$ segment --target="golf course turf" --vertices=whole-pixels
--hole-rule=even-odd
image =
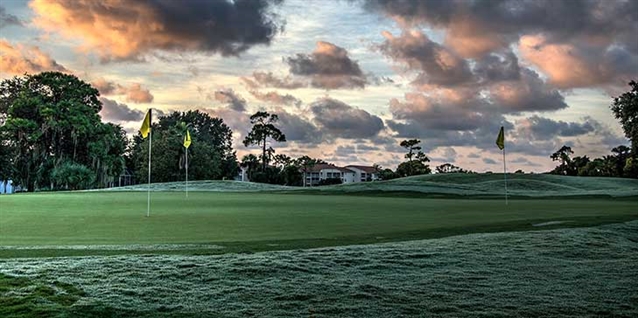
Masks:
[[[554,176],[512,176],[512,197],[506,206],[499,186],[502,175],[428,176],[362,184],[303,189],[224,182],[195,182],[187,199],[179,183],[153,185],[150,217],[146,217],[146,193],[143,185],[118,191],[60,192],[0,196],[0,317],[362,317],[417,317],[602,316],[635,317],[638,313],[638,180],[599,178],[566,178]]]
[[[568,227],[587,226],[638,219],[637,201],[629,199],[539,199],[511,200],[507,206],[502,199],[448,199],[300,194],[191,192],[187,199],[183,192],[153,192],[150,218],[146,216],[146,192],[74,192],[68,193],[43,193],[2,197],[2,216],[0,220],[0,245],[13,248],[0,248],[0,257],[140,253],[150,253],[149,249],[137,250],[133,246],[153,244],[187,244],[174,249],[164,247],[160,253],[217,253],[331,246],[431,238],[479,232],[539,230],[535,224],[557,221],[546,226],[553,227]],[[109,252],[109,245],[129,245],[128,249],[114,248]],[[200,248],[207,244],[213,244],[222,248]],[[83,246],[80,250],[68,246]],[[100,244],[99,250],[90,248]]]

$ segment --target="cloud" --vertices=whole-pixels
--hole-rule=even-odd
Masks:
[[[215,91],[213,97],[208,99],[213,99],[229,105],[233,110],[237,111],[242,112],[246,110],[246,100],[240,96],[235,93],[233,89],[225,89],[221,90]]]
[[[104,60],[138,60],[155,50],[178,52],[187,51],[196,51],[218,53],[224,56],[235,56],[256,45],[268,45],[276,34],[282,30],[281,23],[269,10],[272,6],[282,2],[277,0],[233,1],[193,1],[181,2],[156,0],[144,1],[134,1],[108,0],[97,2],[90,0],[67,1],[63,0],[32,0],[29,5],[35,14],[33,21],[35,25],[49,32],[59,32],[65,37],[83,40],[82,48],[96,53]]]
[[[241,79],[249,88],[254,89],[262,87],[272,87],[284,89],[295,89],[305,87],[308,85],[303,82],[294,80],[289,76],[281,78],[277,76],[270,72],[261,72],[257,71],[253,73],[253,78],[242,77]]]
[[[338,89],[353,89],[362,88],[371,83],[380,84],[386,82],[386,78],[377,78],[371,74],[366,75],[362,71],[357,61],[352,60],[345,49],[329,42],[319,41],[311,54],[299,53],[294,56],[283,58],[289,67],[289,74],[285,76],[277,76],[270,72],[254,72],[252,78],[245,77],[241,78],[245,85],[252,89],[267,87],[286,89],[294,89],[310,87],[329,90]]]
[[[415,27],[427,26],[445,33],[444,45],[461,58],[480,59],[491,53],[507,50],[514,44],[518,44],[522,56],[550,77],[550,83],[560,88],[586,87],[593,85],[605,88],[625,84],[630,75],[635,74],[638,67],[638,26],[636,22],[637,1],[576,0],[572,1],[520,1],[514,0],[492,1],[445,1],[433,0],[411,1],[367,0],[360,2],[370,11],[380,13],[393,19],[405,30]]]
[[[143,88],[140,83],[133,83],[127,87],[119,84],[112,81],[107,80],[103,78],[99,78],[91,82],[91,85],[99,91],[101,95],[126,95],[126,99],[128,102],[141,103],[150,103],[154,100],[154,96],[150,93],[149,89]]]
[[[13,25],[17,26],[21,26],[23,24],[22,23],[17,16],[7,13],[5,8],[1,6],[0,7],[0,29],[4,28],[5,27]]]
[[[534,116],[522,119],[517,121],[515,126],[517,135],[522,138],[528,138],[534,140],[545,140],[560,137],[573,137],[587,134],[596,131],[596,127],[601,127],[600,123],[590,117],[585,118],[584,122],[573,122],[557,121],[547,118],[545,118],[534,115]]]
[[[494,116],[484,110],[489,106],[488,102],[473,92],[469,91],[447,90],[440,90],[438,95],[427,95],[420,93],[405,93],[405,101],[400,101],[396,98],[390,100],[390,110],[394,119],[409,121],[425,129],[438,130],[467,131],[490,125],[496,121],[501,122],[502,116]]]
[[[321,128],[325,132],[330,136],[344,138],[370,138],[376,136],[384,127],[383,121],[379,117],[372,115],[365,111],[351,106],[332,98],[325,97],[317,100],[310,105],[310,110],[314,115],[314,120]]]
[[[25,73],[39,73],[44,71],[48,71],[71,72],[48,55],[36,46],[24,45],[19,43],[14,45],[3,39],[0,39],[0,72],[16,75],[21,75]]]
[[[509,162],[517,164],[523,164],[530,167],[538,167],[543,166],[539,164],[531,161],[527,158],[523,157],[518,157],[510,161]]]
[[[278,108],[273,113],[277,114],[279,118],[277,125],[284,134],[285,134],[288,141],[294,141],[306,143],[317,143],[322,141],[323,137],[322,131],[317,128],[313,123],[299,115],[294,114],[287,112],[280,108]]]
[[[473,80],[473,75],[466,60],[458,56],[453,52],[437,43],[432,41],[421,31],[412,30],[403,32],[401,36],[396,37],[387,31],[382,32],[386,41],[376,47],[380,52],[396,61],[406,65],[412,70],[417,70],[420,72],[415,82],[418,84],[429,84],[451,86],[469,83]]]
[[[129,108],[128,105],[119,103],[113,100],[102,97],[99,98],[102,103],[102,109],[100,113],[103,119],[115,123],[125,121],[142,121],[145,114],[141,111]]]
[[[325,89],[356,88],[364,88],[367,83],[366,78],[360,68],[358,62],[352,60],[345,49],[328,42],[318,41],[315,50],[310,54],[298,54],[293,57],[289,57],[285,59],[286,63],[290,66],[290,73],[294,75],[310,78],[310,84],[312,87]]]
[[[139,103],[150,103],[153,101],[154,97],[149,90],[141,87],[141,84],[137,83],[132,83],[127,89],[126,100],[130,102]]]
[[[512,81],[519,80],[520,78],[521,69],[518,62],[518,59],[514,53],[510,51],[506,51],[503,53],[491,53],[484,56],[476,61],[473,71],[481,83],[491,83],[501,81]]]
[[[635,13],[638,9],[638,4],[632,1],[597,1],[577,0],[564,2],[548,1],[518,1],[514,0],[496,1],[449,1],[431,0],[411,1],[367,0],[363,2],[366,9],[384,14],[393,18],[404,25],[426,25],[450,31],[446,35],[446,40],[453,48],[467,46],[459,51],[468,50],[467,55],[473,56],[507,46],[510,42],[518,40],[519,35],[535,33],[549,34],[555,42],[572,38],[580,40],[603,40],[608,43],[634,44],[632,37],[638,30],[638,26],[635,22]],[[465,39],[473,39],[481,44],[468,45]]]
[[[277,105],[289,105],[300,106],[302,102],[297,98],[289,94],[282,95],[274,91],[266,92],[267,93],[262,93],[256,90],[249,90],[249,93],[256,98],[261,101],[268,102]]]
[[[490,158],[483,158],[482,161],[486,164],[496,164],[498,163],[494,160]]]
[[[550,83],[560,88],[590,87],[607,83],[625,83],[638,73],[638,54],[633,54],[624,47],[613,46],[603,50],[582,45],[565,43],[553,43],[544,36],[540,35],[522,37],[519,44],[519,50],[524,58],[540,68],[543,72],[549,76]]]
[[[107,80],[103,78],[99,78],[91,82],[91,85],[99,91],[101,95],[126,94],[126,92],[124,87],[114,82]]]
[[[517,81],[509,81],[496,83],[489,88],[490,97],[493,99],[495,104],[500,105],[508,112],[513,113],[525,111],[551,111],[563,109],[568,107],[564,100],[564,98],[559,91],[547,86],[540,78],[539,75],[530,69],[525,68],[521,70],[521,79]]]

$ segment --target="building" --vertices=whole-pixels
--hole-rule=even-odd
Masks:
[[[350,169],[350,170],[355,172],[355,182],[375,181],[380,179],[379,174],[376,168],[371,166],[349,165],[344,168]]]
[[[241,165],[238,167],[237,174],[234,178],[235,181],[250,181],[248,177],[248,172],[249,168],[246,166],[241,166]]]
[[[368,166],[357,166],[353,165],[344,167],[339,167],[329,164],[318,164],[308,168],[306,172],[301,171],[305,180],[305,186],[314,186],[319,184],[323,181],[330,179],[340,179],[342,183],[352,183],[379,180],[378,173],[374,167]]]
[[[16,189],[13,187],[13,183],[12,180],[0,180],[0,194],[10,194],[14,193]]]

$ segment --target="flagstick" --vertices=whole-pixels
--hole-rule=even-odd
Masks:
[[[503,147],[503,156],[504,172],[505,190],[505,197],[506,205],[508,205],[507,187],[506,170],[505,150]]]
[[[148,173],[148,177],[147,198],[147,215],[145,216],[149,217],[150,215],[150,202],[151,172],[151,158],[152,142],[151,144],[152,136],[152,131],[149,130],[149,146]]]
[[[186,170],[186,196],[188,199],[188,148],[186,148],[186,162],[185,166]]]

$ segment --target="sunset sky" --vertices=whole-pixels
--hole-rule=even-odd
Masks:
[[[103,104],[102,119],[122,125],[130,134],[136,132],[148,107],[165,113],[198,109],[222,118],[233,130],[238,157],[258,150],[245,148],[241,142],[250,128],[248,117],[259,109],[276,113],[289,142],[273,145],[276,151],[294,157],[309,155],[340,165],[354,164],[371,165],[375,163],[394,169],[403,160],[404,150],[397,144],[404,139],[418,138],[433,167],[446,162],[477,171],[502,171],[502,155],[494,143],[500,126],[505,126],[508,170],[544,172],[557,165],[548,156],[563,145],[571,145],[577,155],[603,156],[614,147],[628,142],[609,108],[613,97],[629,90],[628,80],[638,78],[638,1],[502,1],[384,0],[182,1],[160,0],[135,1],[115,0],[7,0],[0,2],[0,80],[22,74],[53,70],[74,74],[99,89]]]

